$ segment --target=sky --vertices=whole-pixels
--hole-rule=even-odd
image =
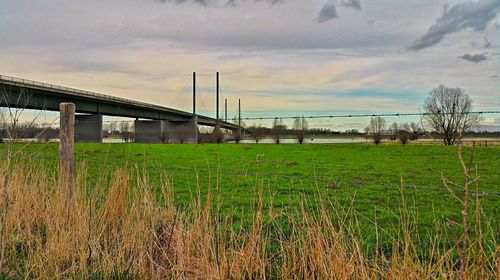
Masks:
[[[211,116],[215,115],[215,72],[220,72],[221,100],[228,99],[230,117],[237,113],[237,99],[241,98],[244,117],[263,117],[363,113],[418,112],[430,90],[441,85],[463,88],[472,99],[476,110],[500,110],[500,0],[212,0],[50,0],[1,0],[0,5],[0,74],[73,87],[191,111],[191,75],[196,70],[198,79],[198,112]],[[363,128],[368,119],[321,119],[310,121],[310,126],[336,129]],[[484,124],[500,125],[500,115],[484,116]],[[389,122],[406,120],[392,118]]]

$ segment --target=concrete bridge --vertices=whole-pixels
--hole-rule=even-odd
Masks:
[[[0,75],[0,107],[20,108],[40,110],[58,111],[60,102],[70,102],[76,104],[76,113],[82,113],[75,116],[75,141],[84,142],[102,142],[102,123],[103,115],[135,118],[135,141],[139,143],[163,143],[167,138],[171,142],[197,143],[198,139],[198,125],[211,126],[216,130],[225,129],[234,131],[241,130],[239,126],[222,120],[196,114],[195,108],[196,104],[195,85],[193,89],[193,112],[187,112],[166,107],[108,95],[35,81]],[[195,73],[193,73],[193,83],[195,83]]]

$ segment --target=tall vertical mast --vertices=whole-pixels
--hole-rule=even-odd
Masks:
[[[217,72],[216,75],[216,120],[219,120],[219,72]]]
[[[241,127],[241,101],[242,100],[238,99],[238,126]]]
[[[193,94],[192,98],[193,104],[193,115],[196,115],[196,72],[193,72],[193,81],[192,79],[193,85],[192,84],[193,89],[191,90],[193,90]]]
[[[224,109],[225,115],[225,122],[227,122],[227,98],[225,98],[225,111]]]

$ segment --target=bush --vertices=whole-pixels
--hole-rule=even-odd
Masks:
[[[411,134],[410,132],[404,130],[400,130],[399,132],[398,130],[397,137],[398,139],[401,144],[406,145],[409,141]]]
[[[198,133],[198,143],[201,144],[210,143],[211,141],[211,134],[209,133],[200,133],[202,132]]]
[[[241,133],[238,129],[237,131],[234,131],[234,140],[236,144],[239,144],[242,138]]]
[[[255,143],[259,143],[259,141],[263,138],[265,133],[264,128],[263,129],[260,125],[258,126],[253,126],[251,129],[251,136],[255,141]]]
[[[375,133],[372,137],[372,139],[373,143],[377,145],[381,143],[382,141],[382,136],[380,134],[376,134],[375,136]]]

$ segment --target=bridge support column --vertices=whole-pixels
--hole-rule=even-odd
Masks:
[[[198,143],[198,135],[197,118],[194,117],[184,121],[149,120],[135,120],[135,142],[138,143]]]
[[[224,139],[224,134],[221,129],[219,121],[214,128],[212,132],[212,143],[216,143],[221,144]]]
[[[137,120],[134,122],[135,140],[136,143],[164,143],[164,121],[158,120]]]
[[[75,142],[95,142],[99,143],[102,142],[103,134],[103,116],[99,114],[93,114],[91,115],[75,115],[75,133],[74,131]]]
[[[185,121],[165,121],[164,132],[165,138],[166,136],[167,143],[198,143],[198,132],[197,117],[193,117]]]

